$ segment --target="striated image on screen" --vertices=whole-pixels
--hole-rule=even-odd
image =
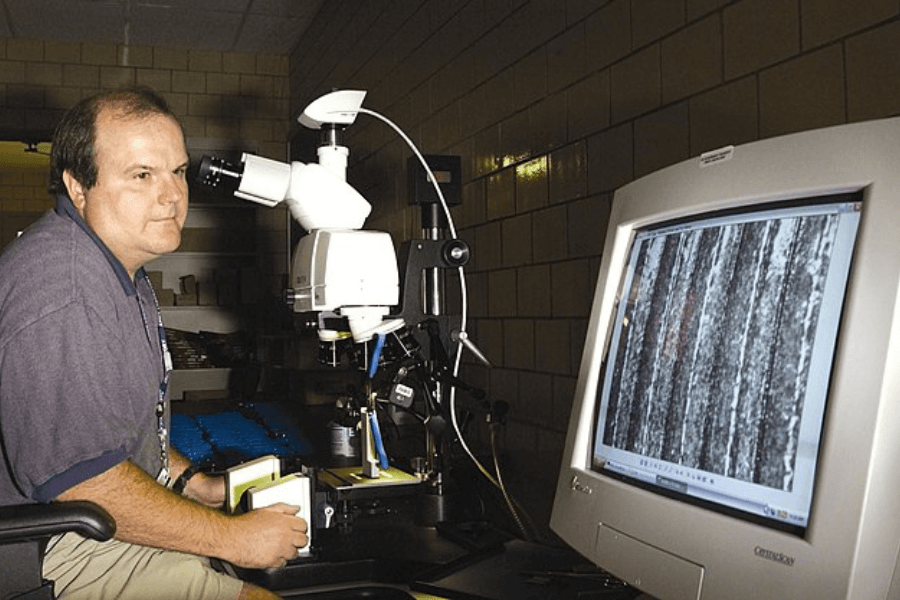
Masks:
[[[859,201],[845,201],[773,208],[753,213],[723,215],[636,232],[602,382],[594,458],[595,468],[608,469],[672,491],[801,526],[806,522],[836,336],[859,215]]]

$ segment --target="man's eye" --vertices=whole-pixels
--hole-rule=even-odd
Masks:
[[[147,179],[150,177],[150,173],[145,171],[137,173],[135,177],[138,179]]]

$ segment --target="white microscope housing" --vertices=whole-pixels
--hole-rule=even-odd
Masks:
[[[388,333],[404,326],[401,319],[383,319],[399,301],[399,277],[393,241],[387,232],[361,230],[372,207],[346,180],[347,148],[334,142],[320,146],[318,150],[319,163],[281,162],[250,154],[242,155],[242,173],[230,173],[220,163],[211,167],[217,178],[224,174],[240,181],[234,196],[272,207],[285,201],[292,216],[308,233],[301,238],[293,254],[290,285],[293,291],[293,311],[299,313],[311,312],[332,313],[347,318],[354,342],[366,342],[379,333]],[[315,129],[341,127],[354,122],[366,92],[345,90],[325,95],[309,105],[299,119],[304,126]],[[320,330],[320,337],[327,339],[333,333]]]

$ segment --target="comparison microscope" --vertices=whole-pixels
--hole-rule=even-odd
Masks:
[[[456,392],[461,391],[480,408],[487,406],[484,392],[462,382],[457,375],[464,347],[488,367],[490,363],[466,334],[464,266],[469,258],[469,246],[457,237],[448,206],[460,203],[460,166],[458,157],[424,157],[394,124],[362,106],[365,91],[343,90],[330,93],[312,102],[298,119],[303,126],[321,132],[316,162],[282,162],[244,153],[239,165],[204,156],[198,177],[204,185],[228,189],[237,197],[271,207],[284,203],[304,233],[292,253],[288,299],[292,311],[317,329],[320,362],[335,366],[347,362],[358,367],[362,377],[359,395],[342,405],[342,423],[358,430],[361,463],[348,471],[322,472],[322,479],[335,478],[333,485],[350,495],[374,488],[373,481],[387,484],[424,483],[427,519],[444,520],[445,451],[450,435],[461,436],[456,418]],[[393,241],[389,233],[362,229],[372,207],[346,180],[349,150],[342,142],[343,132],[363,112],[385,120],[408,142],[415,155],[409,162],[412,191],[421,198],[423,238],[404,243],[399,252],[404,269],[401,275]],[[379,422],[379,407],[399,408],[414,415],[424,428],[424,457],[413,478],[395,470],[386,454]],[[460,316],[445,313],[444,279],[447,270],[458,270],[463,309]],[[353,477],[366,484],[354,490]]]

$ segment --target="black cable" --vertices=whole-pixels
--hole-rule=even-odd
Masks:
[[[497,435],[498,423],[491,423],[489,427],[490,433],[491,451],[494,463],[495,471],[495,476],[498,482],[498,486],[508,510],[521,534],[525,541],[534,541],[531,535],[526,529],[521,519],[516,505],[507,490],[502,478],[502,474],[499,461],[499,454],[496,441]]]

